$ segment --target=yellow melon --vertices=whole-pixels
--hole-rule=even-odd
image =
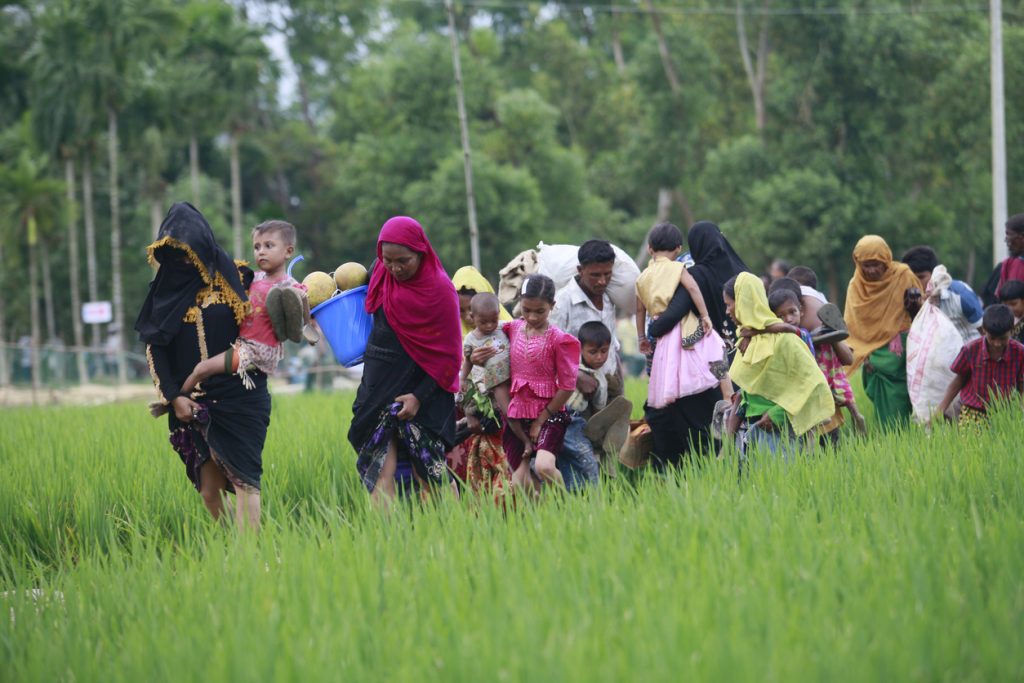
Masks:
[[[368,280],[368,274],[366,269],[362,264],[355,262],[348,262],[338,266],[334,273],[334,277],[338,290],[345,291],[367,284]]]
[[[304,278],[303,283],[308,289],[308,299],[310,307],[312,308],[326,301],[334,295],[336,287],[334,280],[329,274],[321,271],[315,271],[310,273]]]

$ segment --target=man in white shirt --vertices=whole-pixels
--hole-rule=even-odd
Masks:
[[[591,321],[599,321],[607,327],[612,337],[611,353],[601,370],[609,379],[609,401],[623,393],[622,375],[619,365],[619,342],[616,336],[616,310],[606,290],[611,280],[615,259],[615,253],[610,243],[603,240],[589,240],[580,246],[578,252],[578,275],[556,293],[555,304],[549,318],[550,323],[568,333],[577,336],[582,325]],[[593,389],[580,387],[581,391],[589,391]],[[583,376],[584,383],[590,379]]]

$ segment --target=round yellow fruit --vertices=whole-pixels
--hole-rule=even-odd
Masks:
[[[368,274],[366,269],[362,264],[355,262],[348,262],[338,266],[334,273],[334,279],[339,291],[346,291],[367,284],[368,280]]]
[[[310,309],[326,301],[332,297],[336,288],[334,280],[329,274],[321,271],[315,271],[310,273],[304,278],[303,283],[307,288],[308,292],[307,295]]]

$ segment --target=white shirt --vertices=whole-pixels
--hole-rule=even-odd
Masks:
[[[603,374],[613,374],[617,371],[620,345],[616,335],[616,310],[607,292],[603,293],[603,308],[599,310],[573,277],[568,284],[556,293],[554,307],[549,317],[549,323],[574,336],[578,336],[580,327],[587,322],[594,321],[602,322],[608,329],[612,337],[611,351],[602,369]]]

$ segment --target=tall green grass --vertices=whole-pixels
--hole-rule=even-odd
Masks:
[[[387,516],[372,511],[354,471],[354,456],[345,439],[352,396],[335,394],[276,398],[265,456],[264,528],[257,538],[211,523],[166,439],[166,429],[137,406],[6,411],[0,433],[0,592],[0,669],[3,680],[607,680],[1019,680],[1024,676],[1024,469],[1019,458],[1024,432],[1019,410],[998,413],[989,429],[968,435],[941,426],[929,437],[915,430],[852,441],[837,453],[784,464],[762,458],[741,482],[732,461],[714,461],[678,476],[621,478],[581,497],[552,497],[505,512],[492,505],[442,496],[426,505],[406,503]]]

